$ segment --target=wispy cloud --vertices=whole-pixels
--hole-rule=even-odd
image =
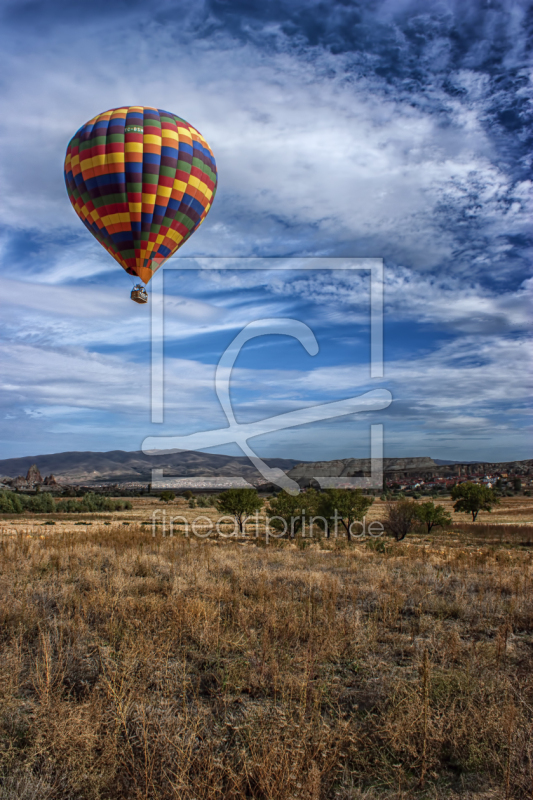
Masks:
[[[524,385],[524,374],[531,366],[531,355],[525,340],[491,337],[481,347],[476,339],[466,338],[460,342],[451,342],[420,358],[395,360],[389,363],[383,384],[392,389],[394,399],[389,411],[373,415],[372,421],[384,421],[387,430],[401,428],[407,440],[416,442],[433,431],[447,432],[451,438],[461,435],[468,443],[481,432],[516,438],[516,447],[527,448],[522,436],[528,425],[527,411],[531,387]],[[149,424],[149,371],[132,360],[91,353],[76,348],[64,349],[18,345],[4,348],[0,353],[4,365],[3,396],[4,413],[20,415],[20,410],[44,418],[51,433],[58,429],[77,411],[93,422],[90,413],[105,411],[122,415],[124,428],[145,430]],[[311,404],[362,393],[371,386],[366,372],[350,365],[303,370],[287,369],[258,370],[242,368],[234,369],[232,385],[238,417],[242,423],[301,408]],[[165,399],[167,425],[154,427],[153,435],[183,435],[195,431],[223,427],[226,423],[214,390],[214,365],[170,357],[166,362]],[[345,422],[327,425],[327,446],[320,436],[321,426],[309,430],[299,429],[291,434],[294,446],[316,459],[322,453],[345,447]],[[281,437],[275,435],[262,443],[266,453],[273,454]],[[356,430],[369,423],[354,417]]]
[[[530,313],[533,289],[533,279],[527,279],[513,291],[501,292],[473,280],[466,281],[460,277],[422,273],[402,267],[388,268],[385,274],[385,317],[388,322],[407,320],[444,327],[457,332],[478,333],[482,334],[499,332],[526,331],[530,329]],[[321,272],[294,276],[288,280],[275,276],[271,276],[270,287],[272,291],[286,297],[297,296],[317,304],[324,310],[342,307],[346,320],[359,321],[368,317],[369,297],[369,280],[362,274],[350,272],[330,274]]]

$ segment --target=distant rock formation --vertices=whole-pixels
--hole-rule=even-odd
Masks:
[[[468,476],[482,476],[488,474],[504,474],[520,476],[530,475],[533,471],[533,460],[510,462],[483,462],[463,464],[459,463],[454,464],[440,465],[428,457],[411,458],[387,458],[383,460],[383,468],[387,481],[418,479],[425,481],[439,477],[455,477],[464,479]],[[299,464],[288,472],[289,477],[295,480],[302,486],[308,486],[314,478],[325,477],[347,478],[371,476],[371,459],[343,459],[334,461]]]
[[[371,462],[370,458],[362,459],[350,458],[332,461],[325,461],[310,463],[305,462],[290,470],[288,476],[299,482],[305,482],[317,477],[369,477],[371,473]],[[401,475],[414,473],[430,475],[439,467],[430,457],[414,457],[412,458],[388,458],[383,460],[383,467],[385,472]]]
[[[39,470],[36,464],[32,464],[28,470],[26,477],[26,482],[31,485],[39,484],[43,484],[43,479]]]
[[[20,475],[14,478],[10,477],[4,477],[0,478],[0,484],[12,489],[25,491],[38,490],[42,487],[48,487],[50,490],[55,488],[60,489],[62,488],[53,474],[43,478],[37,466],[34,463],[28,470],[26,477]]]

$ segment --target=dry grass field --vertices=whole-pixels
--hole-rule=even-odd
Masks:
[[[533,500],[506,497],[495,513],[481,515],[474,526],[461,514],[451,530],[412,536],[400,544],[388,539],[271,541],[184,537],[176,525],[173,537],[151,534],[150,513],[165,506],[155,500],[134,499],[132,511],[64,518],[50,515],[5,518],[0,524],[1,637],[0,800],[273,799],[390,800],[404,798],[533,798]],[[193,509],[174,503],[164,509],[170,515],[217,517],[213,508]],[[384,506],[376,502],[369,518],[383,518]]]

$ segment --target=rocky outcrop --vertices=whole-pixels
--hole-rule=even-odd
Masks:
[[[43,479],[39,470],[36,464],[32,464],[28,470],[26,477],[26,482],[31,485],[41,484],[43,483]]]
[[[510,476],[521,476],[533,474],[533,460],[509,462],[481,462],[477,463],[440,465],[427,456],[417,458],[387,458],[382,462],[386,481],[402,481],[416,479],[427,481],[439,477],[454,477],[461,478],[499,474],[506,474]],[[342,459],[337,461],[304,463],[298,465],[289,471],[288,475],[303,486],[308,484],[316,477],[371,477],[371,459]]]
[[[62,488],[53,474],[48,476],[43,479],[36,465],[32,465],[28,471],[26,477],[20,475],[14,478],[10,477],[6,477],[0,478],[0,483],[13,489],[24,491],[28,491],[35,490],[41,487],[48,487],[51,489],[58,488]]]
[[[303,463],[291,470],[287,475],[303,485],[318,477],[352,478],[353,477],[371,477],[371,459],[347,459],[325,462]],[[439,466],[429,457],[414,457],[412,458],[384,459],[383,466],[386,475],[389,479],[396,475],[399,479],[407,475],[417,474],[417,476],[430,477]]]
[[[299,464],[289,471],[288,475],[296,480],[325,476],[332,477],[358,477],[371,476],[371,459],[355,459],[351,458],[332,461],[324,461]],[[439,467],[430,457],[416,457],[412,458],[384,459],[384,472],[394,472],[400,474],[406,472],[429,473]]]

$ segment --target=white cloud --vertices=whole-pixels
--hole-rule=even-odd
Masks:
[[[526,280],[514,291],[501,292],[455,276],[425,274],[402,267],[385,269],[385,321],[410,320],[468,333],[489,333],[530,330],[530,312],[533,290],[533,279]],[[324,314],[333,314],[342,309],[345,321],[361,321],[368,318],[369,298],[369,281],[365,273],[343,272],[332,273],[302,273],[287,280],[284,276],[271,275],[268,285],[271,291],[285,297],[300,297],[319,306]]]
[[[0,211],[6,224],[21,228],[78,230],[79,223],[67,200],[62,177],[62,160],[68,139],[81,124],[99,110],[132,101],[171,108],[200,128],[214,149],[220,172],[220,189],[209,224],[196,234],[196,245],[220,250],[220,231],[233,230],[233,237],[224,237],[225,247],[249,251],[253,242],[246,233],[250,218],[277,219],[290,226],[312,226],[326,242],[348,240],[375,256],[391,255],[411,266],[429,268],[451,259],[461,243],[453,218],[466,212],[494,234],[524,232],[530,193],[514,183],[499,162],[482,123],[488,96],[484,81],[463,70],[455,79],[468,90],[468,101],[451,101],[436,89],[434,101],[447,108],[446,125],[431,105],[416,106],[384,94],[374,78],[354,77],[346,81],[348,59],[315,52],[313,61],[283,52],[265,54],[253,46],[238,43],[221,34],[211,40],[185,40],[177,47],[173,33],[153,24],[137,34],[133,27],[126,31],[120,47],[101,28],[86,26],[83,39],[74,45],[50,46],[44,63],[42,52],[25,52],[23,56],[4,53],[4,72],[12,76],[4,99],[11,111],[2,128],[4,201]],[[86,69],[96,47],[107,69]],[[126,73],[123,68],[124,50],[137,56]],[[280,241],[273,244],[283,251],[284,243]]]
[[[40,341],[59,346],[93,346],[134,345],[151,340],[150,306],[133,305],[129,297],[129,288],[127,280],[122,287],[80,285],[76,286],[64,286],[41,284],[5,279],[1,285],[6,307],[3,317],[3,327],[13,341],[22,340]],[[197,332],[234,326],[235,322],[229,320],[225,310],[203,301],[177,295],[168,294],[165,299],[165,334],[168,339],[188,338],[193,327]]]
[[[427,356],[390,362],[381,385],[392,389],[394,398],[392,414],[427,424],[454,428],[472,421],[476,425],[507,408],[506,417],[512,415],[511,408],[523,408],[529,397],[528,387],[524,385],[524,373],[530,369],[531,353],[526,340],[491,337],[482,344],[470,338],[446,344]],[[75,348],[46,348],[29,345],[2,347],[4,406],[8,411],[12,406],[36,409],[43,413],[43,409],[90,408],[135,415],[148,413],[150,372],[148,367],[113,356],[96,354]],[[352,366],[331,366],[302,370],[277,368],[268,370],[234,369],[232,384],[239,415],[244,418],[252,414],[257,419],[317,402],[355,395],[377,384],[369,381],[365,370],[359,371]],[[213,428],[214,418],[223,419],[214,390],[214,366],[192,360],[168,358],[165,365],[165,401],[168,412],[175,417],[177,411],[184,415],[180,430],[188,433],[201,423]]]

